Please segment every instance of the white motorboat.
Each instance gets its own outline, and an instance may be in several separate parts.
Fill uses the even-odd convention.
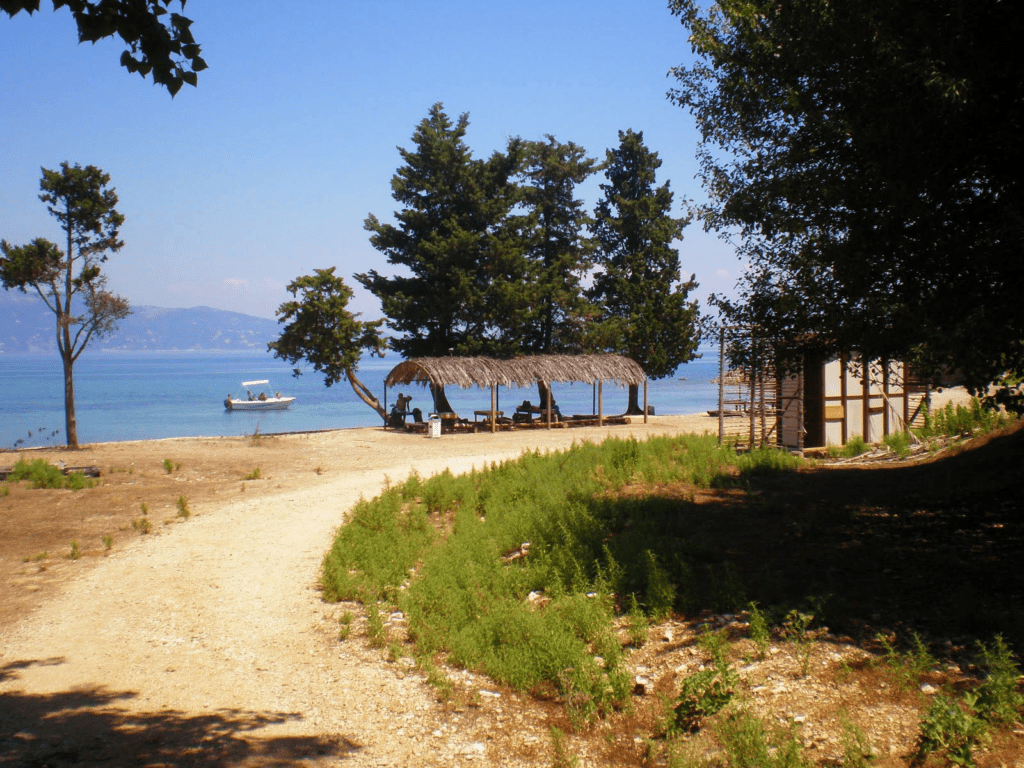
[[[246,388],[246,398],[234,398],[229,394],[224,403],[226,410],[254,410],[258,411],[265,410],[279,410],[288,408],[295,398],[281,396],[279,391],[269,397],[262,389],[256,395],[248,388],[269,384],[269,380],[242,381],[242,387]]]

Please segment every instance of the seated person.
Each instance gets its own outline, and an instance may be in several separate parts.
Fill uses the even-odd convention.
[[[412,399],[412,396],[405,396],[403,393],[399,392],[397,400],[393,410],[399,413],[405,413],[409,411],[409,405]]]
[[[266,401],[267,397],[265,393],[261,391],[259,398],[258,396],[259,401]]]

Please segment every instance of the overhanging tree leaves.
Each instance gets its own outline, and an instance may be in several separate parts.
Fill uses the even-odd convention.
[[[1024,279],[1024,182],[1021,175],[1024,117],[1024,59],[1016,53],[1024,26],[1024,5],[1000,0],[843,0],[827,3],[816,0],[725,0],[708,9],[696,0],[672,0],[670,6],[688,28],[697,64],[672,70],[680,85],[669,96],[693,113],[703,137],[702,175],[712,203],[703,210],[706,226],[743,238],[740,253],[752,264],[738,301],[717,300],[729,319],[759,325],[763,332],[781,341],[792,365],[805,353],[861,352],[870,357],[916,359],[931,371],[944,364],[960,368],[973,386],[985,385],[1007,370],[1024,372],[1024,304],[1018,296]]]
[[[130,313],[128,301],[106,290],[107,279],[99,266],[108,260],[108,252],[117,252],[125,244],[117,238],[125,217],[115,209],[118,199],[115,189],[107,187],[111,177],[94,166],[70,166],[66,161],[59,172],[42,169],[40,200],[48,204],[48,210],[58,221],[65,234],[66,251],[41,237],[24,246],[14,246],[0,240],[0,279],[6,289],[34,290],[55,315],[57,344],[63,367],[65,400],[65,429],[68,448],[78,448],[77,424],[74,399],[73,365],[92,338],[99,338],[115,330],[118,321]]]
[[[596,207],[594,232],[597,245],[597,270],[589,296],[602,312],[592,336],[602,349],[636,359],[650,378],[658,379],[671,375],[679,365],[694,359],[700,336],[697,326],[698,305],[687,298],[697,285],[692,274],[688,282],[681,282],[679,255],[672,243],[681,238],[688,219],[671,216],[673,197],[668,181],[656,188],[656,172],[663,161],[644,145],[642,132],[619,131],[620,146],[607,152],[605,175],[608,183],[600,185],[604,195]],[[644,412],[638,401],[638,387],[630,384],[628,413],[639,414]]]
[[[131,73],[137,72],[144,77],[152,73],[154,82],[165,87],[173,97],[184,83],[197,86],[197,73],[207,68],[200,49],[191,32],[192,20],[168,10],[175,0],[53,0],[54,11],[67,6],[73,15],[78,29],[80,42],[94,42],[117,35],[129,47],[121,54],[120,63]],[[41,0],[0,0],[0,9],[12,17],[23,10],[31,14],[39,10]],[[183,11],[187,0],[180,0],[180,6]]]
[[[324,374],[326,386],[330,387],[344,378],[348,380],[356,395],[386,420],[387,414],[377,399],[355,374],[363,350],[382,357],[385,343],[380,334],[381,321],[362,321],[346,307],[353,294],[341,278],[335,276],[332,268],[315,270],[313,275],[299,277],[286,287],[295,300],[283,303],[277,311],[279,322],[285,324],[279,339],[267,345],[274,355],[294,365],[301,360],[309,362],[315,370]],[[293,374],[298,377],[302,372],[296,367]]]

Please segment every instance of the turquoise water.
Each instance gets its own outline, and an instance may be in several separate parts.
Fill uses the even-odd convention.
[[[92,353],[87,350],[74,366],[79,443],[194,436],[222,436],[344,428],[380,425],[379,416],[355,396],[346,380],[328,389],[319,374],[310,371],[295,379],[290,366],[264,352],[176,352]],[[0,448],[64,444],[63,376],[57,354],[0,354]],[[700,359],[679,368],[674,377],[649,383],[649,401],[659,415],[698,413],[715,407],[718,391],[711,381],[717,374],[717,352],[709,348]],[[267,392],[279,390],[298,399],[287,411],[253,413],[224,411],[223,402],[227,395],[244,396],[241,380],[270,379]],[[589,384],[555,385],[552,390],[563,414],[594,412],[593,390]],[[393,355],[383,359],[364,360],[356,374],[378,397],[383,398],[383,378],[401,359]],[[452,387],[448,389],[449,402],[465,416],[490,407],[490,391]],[[626,410],[627,390],[611,385],[604,386],[604,413],[611,414]],[[508,410],[524,400],[538,401],[536,389],[501,389],[500,406]],[[402,389],[425,414],[431,410],[429,391],[415,386]],[[399,391],[387,390],[389,409]]]

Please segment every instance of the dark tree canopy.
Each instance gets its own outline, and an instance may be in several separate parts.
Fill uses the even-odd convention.
[[[15,288],[25,293],[33,290],[55,315],[57,348],[63,364],[65,391],[66,438],[68,447],[78,447],[77,425],[74,400],[73,365],[93,337],[99,338],[116,330],[118,321],[130,313],[128,301],[106,290],[106,277],[100,269],[110,252],[117,252],[124,244],[119,238],[119,229],[125,218],[116,209],[118,198],[114,189],[108,187],[110,176],[94,166],[71,166],[64,161],[59,172],[42,168],[40,200],[48,204],[48,210],[58,221],[65,236],[65,250],[40,237],[23,246],[14,246],[0,240],[0,279],[5,289]]]
[[[398,149],[405,163],[392,178],[393,199],[404,207],[394,213],[397,224],[383,223],[371,213],[365,221],[372,245],[387,256],[388,263],[399,268],[399,274],[387,277],[374,270],[354,276],[380,300],[390,327],[400,334],[390,344],[407,357],[459,354],[501,353],[503,340],[495,327],[501,315],[521,310],[521,300],[507,282],[518,278],[523,267],[514,224],[508,215],[517,198],[511,178],[516,162],[500,152],[485,162],[474,158],[464,140],[469,118],[464,113],[454,124],[438,102],[412,135],[415,150]]]
[[[362,321],[346,307],[353,294],[341,278],[335,276],[332,268],[314,270],[314,275],[299,277],[286,287],[295,299],[282,304],[277,311],[279,321],[284,327],[278,340],[268,344],[268,350],[293,365],[301,360],[309,362],[315,370],[324,374],[326,386],[330,387],[344,378],[348,380],[356,395],[386,419],[384,408],[355,375],[363,350],[382,356],[385,344],[380,335],[381,321]],[[299,376],[302,370],[295,368],[294,375]]]
[[[710,9],[695,0],[672,0],[670,6],[687,27],[697,64],[672,70],[680,85],[669,96],[692,112],[703,135],[702,175],[712,203],[702,211],[706,226],[741,239],[740,254],[751,264],[738,301],[717,300],[729,320],[757,324],[797,358],[805,352],[862,352],[870,357],[914,359],[928,370],[943,365],[958,367],[974,386],[984,385],[1007,371],[1024,372],[1024,304],[1018,296],[1024,280],[1024,186],[1023,164],[1024,59],[1017,51],[1024,28],[1024,4],[999,0],[842,0],[826,3],[810,0],[724,0]]]
[[[530,304],[533,309],[528,324],[517,331],[521,352],[557,354],[585,351],[588,322],[593,318],[593,312],[584,295],[582,280],[591,267],[594,244],[588,233],[593,221],[584,207],[584,201],[576,197],[576,188],[597,171],[597,161],[586,156],[586,150],[572,142],[563,143],[548,135],[544,141],[532,141],[525,144],[520,173],[523,179],[522,201],[526,214],[523,245],[529,265]]]
[[[643,143],[643,133],[619,131],[620,146],[607,152],[605,168],[607,183],[600,185],[604,194],[596,207],[594,231],[597,244],[597,269],[589,296],[601,311],[594,336],[603,350],[624,355],[637,361],[649,377],[656,379],[672,375],[680,364],[693,360],[700,337],[697,325],[698,313],[696,302],[687,299],[697,285],[692,274],[687,282],[681,280],[679,255],[673,243],[681,238],[688,219],[672,217],[673,194],[667,182],[655,187],[661,159]],[[637,401],[637,387],[630,389],[630,412],[643,412]]]
[[[94,42],[117,35],[128,47],[121,55],[120,62],[130,73],[138,72],[142,77],[152,74],[154,83],[164,86],[173,97],[185,82],[196,87],[197,73],[207,68],[191,30],[192,20],[168,10],[174,0],[52,0],[54,11],[67,6],[73,15],[78,29],[80,42]],[[23,10],[31,14],[39,10],[41,0],[0,0],[0,9],[12,17]],[[179,0],[183,12],[187,0]]]

